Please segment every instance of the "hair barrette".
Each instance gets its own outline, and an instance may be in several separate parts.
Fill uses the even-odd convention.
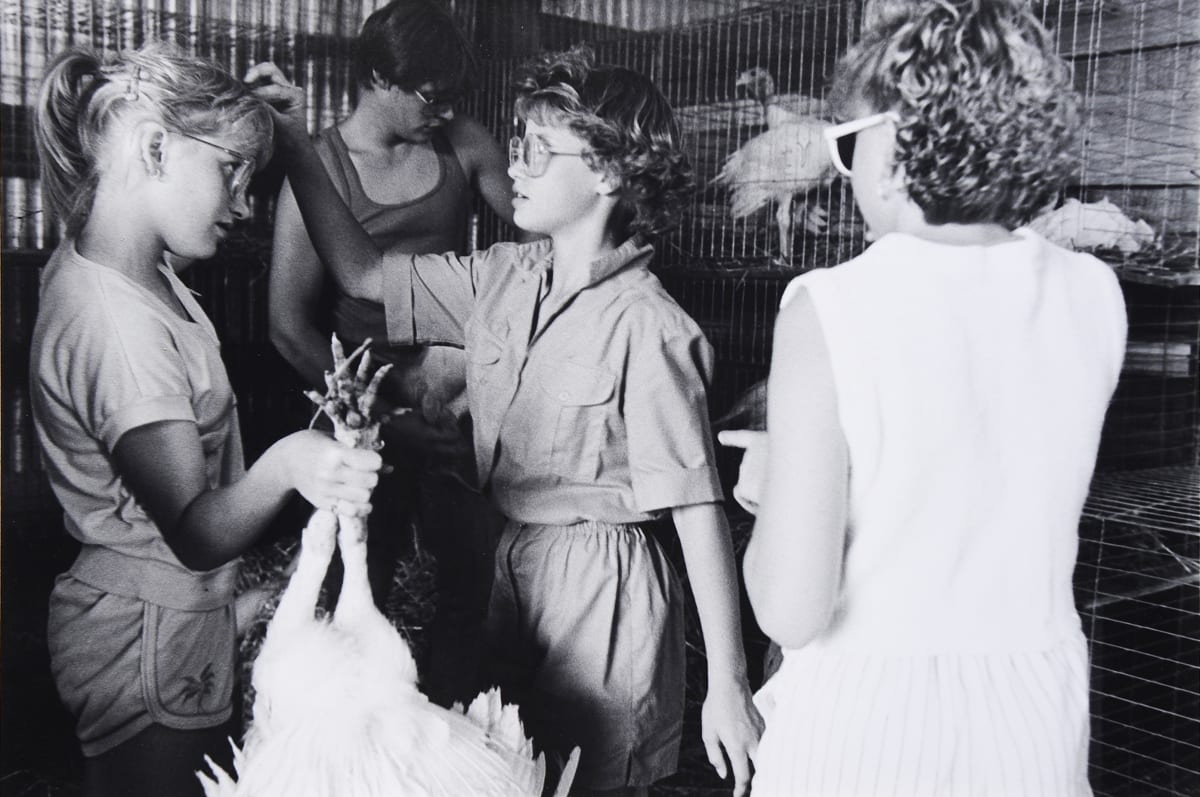
[[[130,77],[124,99],[131,102],[138,100],[140,95],[140,80],[141,66],[135,66],[132,77]]]

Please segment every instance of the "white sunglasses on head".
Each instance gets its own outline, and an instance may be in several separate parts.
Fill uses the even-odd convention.
[[[857,133],[887,121],[898,123],[900,119],[899,115],[892,111],[886,111],[824,128],[823,134],[829,148],[832,161],[837,171],[846,176],[851,176],[852,165]]]

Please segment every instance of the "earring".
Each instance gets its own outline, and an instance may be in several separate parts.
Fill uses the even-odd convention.
[[[163,173],[162,169],[158,167],[153,167],[149,172],[150,176],[157,179],[161,179],[163,177]]]

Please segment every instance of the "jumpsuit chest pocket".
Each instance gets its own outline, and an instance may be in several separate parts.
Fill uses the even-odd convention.
[[[538,384],[548,411],[547,421],[553,421],[552,447],[549,456],[551,472],[569,480],[594,480],[599,476],[603,459],[603,453],[611,437],[616,413],[615,400],[616,378],[610,371],[565,360],[551,364],[539,374]]]
[[[495,380],[504,349],[503,341],[495,333],[479,324],[469,324],[467,329],[466,374],[468,389],[473,389]]]
[[[506,383],[506,375],[502,373],[504,362],[504,339],[473,318],[466,327],[466,370],[467,398],[474,430],[473,436],[477,446],[482,440],[494,445],[498,435],[503,406],[497,398]],[[484,466],[480,463],[481,474]]]

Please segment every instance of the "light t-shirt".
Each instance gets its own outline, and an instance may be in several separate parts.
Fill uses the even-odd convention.
[[[153,560],[181,567],[156,525],[128,491],[112,459],[113,448],[127,431],[155,422],[180,420],[197,423],[205,457],[209,487],[215,488],[237,481],[245,470],[235,399],[221,358],[215,329],[187,288],[165,264],[159,268],[192,320],[182,319],[153,294],[114,269],[86,259],[67,240],[54,253],[42,276],[40,307],[31,348],[32,407],[36,428],[45,456],[51,486],[64,509],[67,532],[85,544],[103,546],[130,557]]]

